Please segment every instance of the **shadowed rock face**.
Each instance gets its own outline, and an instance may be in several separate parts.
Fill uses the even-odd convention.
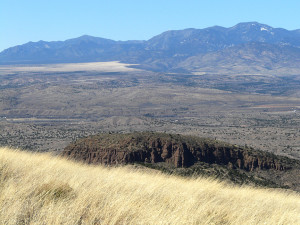
[[[239,168],[248,171],[252,171],[262,169],[268,169],[283,170],[290,169],[278,157],[272,154],[250,149],[243,148],[212,140],[189,136],[175,135],[160,133],[156,133],[142,132],[144,133],[120,134],[102,134],[82,139],[66,147],[62,153],[62,156],[86,162],[95,164],[99,163],[104,164],[122,164],[138,162],[144,163],[145,162],[150,163],[165,162],[176,167],[188,167],[197,162],[205,162],[211,164],[215,163],[222,165],[226,165],[232,168]]]

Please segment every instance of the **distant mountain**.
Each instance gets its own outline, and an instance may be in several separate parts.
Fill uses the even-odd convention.
[[[300,30],[289,31],[281,28],[273,28],[269,26],[255,22],[250,22],[246,23],[240,23],[232,27],[228,28],[217,26],[201,29],[189,29],[173,31],[167,31],[146,41],[117,41],[89,36],[85,35],[80,37],[64,41],[44,42],[46,41],[33,42],[9,48],[0,53],[0,64],[26,64],[73,62],[107,61],[116,60],[129,63],[139,63],[141,68],[160,71],[184,70],[190,71],[199,70],[199,68],[215,67],[220,65],[227,66],[243,65],[251,66],[255,65],[257,69],[262,68],[270,69],[285,66],[294,66],[299,67],[298,64],[300,57]]]
[[[154,37],[146,42],[147,48],[154,50],[173,51],[177,53],[187,54],[202,53],[218,50],[240,44],[252,42],[260,42],[272,44],[289,45],[300,47],[300,38],[299,31],[290,31],[279,28],[272,28],[272,27],[254,22],[250,23],[242,23],[230,28],[226,28],[217,26],[204,29],[189,29],[177,31],[168,31]]]
[[[44,42],[46,41],[30,42],[26,44],[6,49],[0,53],[0,64],[33,63],[75,62],[100,61],[105,61],[114,60],[127,52],[128,50],[135,51],[142,45],[143,41],[137,41],[119,42],[107,39],[84,35],[78,38],[71,39],[64,41]]]

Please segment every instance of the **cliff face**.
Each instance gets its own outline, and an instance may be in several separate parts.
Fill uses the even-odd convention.
[[[233,168],[239,168],[248,171],[252,171],[262,169],[266,169],[285,170],[289,168],[274,155],[267,153],[256,151],[235,146],[206,139],[188,136],[174,135],[154,133],[135,133],[131,134],[104,134],[82,139],[66,147],[62,153],[62,156],[71,158],[89,163],[114,164],[122,164],[138,162],[146,162],[150,163],[165,162],[176,167],[188,167],[197,162],[215,163]]]

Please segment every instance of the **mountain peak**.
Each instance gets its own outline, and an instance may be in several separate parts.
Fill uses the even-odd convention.
[[[244,23],[239,23],[234,26],[228,29],[234,30],[232,29],[238,29],[238,30],[242,29],[255,30],[270,30],[274,29],[272,27],[265,24],[263,24],[256,22],[242,22]]]
[[[70,39],[69,39],[66,41],[73,40],[77,40],[92,41],[105,40],[114,41],[109,39],[99,37],[95,37],[90,35],[83,35],[81,36],[76,38]]]
[[[83,35],[79,37],[76,39],[87,40],[96,39],[98,38],[90,35]]]

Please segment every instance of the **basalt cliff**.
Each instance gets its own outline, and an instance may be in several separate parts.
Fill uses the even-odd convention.
[[[136,133],[126,134],[101,134],[81,139],[67,146],[61,154],[62,156],[92,164],[110,164],[108,165],[135,163],[153,163],[164,162],[170,165],[178,168],[191,166],[198,162],[223,165],[233,169],[238,168],[246,171],[269,170],[285,171],[290,169],[290,166],[284,159],[273,154],[229,144],[223,142],[192,136],[188,136],[172,134],[145,132]]]

